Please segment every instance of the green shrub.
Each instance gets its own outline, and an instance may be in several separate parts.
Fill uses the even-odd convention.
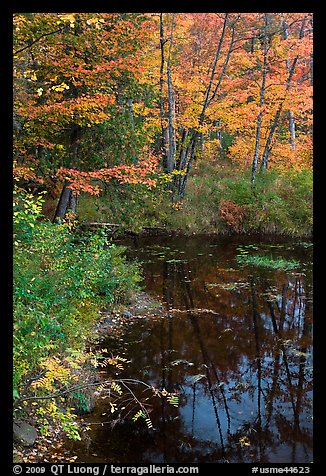
[[[70,220],[56,225],[44,220],[37,222],[40,217],[40,206],[41,198],[36,198],[37,208],[31,206],[31,214],[26,204],[34,200],[20,191],[21,198],[17,194],[16,214],[14,218],[15,241],[14,246],[14,330],[13,349],[14,371],[13,379],[14,399],[20,398],[29,387],[30,380],[40,373],[42,366],[53,358],[63,359],[74,350],[82,354],[87,339],[92,342],[94,327],[99,317],[99,310],[128,299],[138,287],[141,278],[138,266],[127,262],[124,253],[124,249],[109,242],[104,232],[81,234]],[[64,414],[52,405],[52,414],[57,422],[69,429]],[[58,374],[56,384],[59,388],[69,383],[61,379],[63,374]],[[69,430],[71,435],[75,435],[73,425]],[[45,407],[36,407],[35,410],[43,411]]]

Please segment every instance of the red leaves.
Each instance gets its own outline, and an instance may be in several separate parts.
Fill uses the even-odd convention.
[[[20,180],[31,181],[38,183],[43,183],[44,179],[42,177],[38,177],[35,173],[33,169],[27,166],[17,166],[14,162],[13,173],[14,179],[18,181]]]
[[[70,184],[69,188],[73,189],[76,193],[85,192],[89,193],[92,195],[99,195],[101,188],[93,182],[99,180],[103,182],[107,182],[113,179],[117,180],[122,184],[141,184],[151,188],[156,186],[156,182],[155,173],[157,173],[158,163],[158,159],[154,157],[149,157],[151,158],[141,160],[137,165],[121,165],[110,168],[103,168],[96,171],[85,172],[74,169],[66,169],[62,168],[57,171],[57,177],[62,180],[68,180]]]

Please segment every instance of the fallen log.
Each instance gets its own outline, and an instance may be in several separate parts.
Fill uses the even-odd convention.
[[[157,227],[143,226],[139,231],[127,230],[123,225],[114,223],[98,222],[85,222],[80,224],[81,229],[103,228],[107,228],[108,233],[114,233],[117,231],[122,230],[123,234],[137,236],[143,234],[166,234],[171,232],[164,227]]]

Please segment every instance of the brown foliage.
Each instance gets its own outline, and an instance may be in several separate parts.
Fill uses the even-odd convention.
[[[236,204],[233,200],[229,200],[221,199],[220,204],[219,211],[219,215],[222,220],[230,227],[233,232],[240,233],[242,230],[242,225],[245,214],[243,206]]]

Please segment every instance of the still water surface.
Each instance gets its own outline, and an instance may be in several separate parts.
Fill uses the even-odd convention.
[[[179,407],[172,406],[163,398],[150,398],[151,418],[154,428],[149,430],[141,417],[136,423],[129,419],[112,427],[107,421],[112,419],[108,400],[100,400],[94,413],[84,419],[90,423],[91,430],[82,442],[74,443],[71,449],[78,458],[76,462],[154,463],[243,462],[303,463],[312,461],[312,247],[309,242],[199,236],[193,237],[151,237],[121,242],[127,247],[127,256],[142,263],[145,290],[149,295],[163,303],[166,310],[164,317],[136,319],[130,324],[120,339],[109,337],[103,342],[103,347],[131,361],[118,377],[138,379],[156,387],[179,392]],[[259,255],[274,259],[296,260],[299,266],[289,271],[271,269],[266,267],[240,264],[236,259],[240,256]],[[139,398],[146,397],[138,388],[132,389]]]

